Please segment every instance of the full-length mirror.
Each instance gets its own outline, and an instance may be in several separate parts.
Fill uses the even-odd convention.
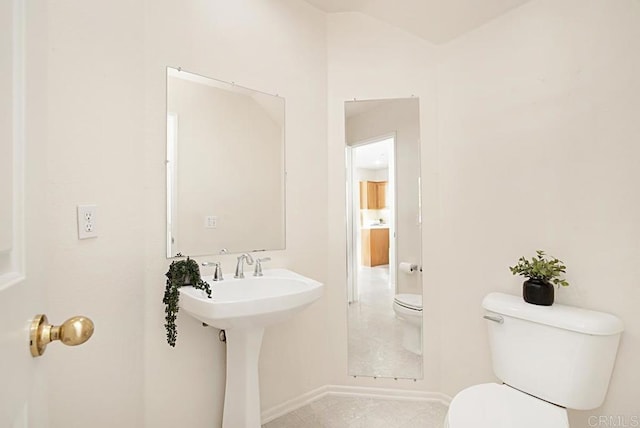
[[[252,251],[285,249],[285,165],[284,161],[285,109],[283,98],[173,68],[167,68],[167,257],[174,257],[179,253],[192,256],[218,254],[222,251],[233,253]]]
[[[422,292],[421,255],[420,150],[419,99],[406,99],[355,101],[345,103],[346,162],[347,174],[348,354],[348,374],[354,376],[365,376],[422,379]]]

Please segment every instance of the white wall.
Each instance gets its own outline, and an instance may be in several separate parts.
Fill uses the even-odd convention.
[[[143,201],[144,187],[141,165],[144,161],[143,24],[143,3],[117,0],[112,2],[27,2],[27,137],[26,170],[28,186],[27,201],[28,269],[30,280],[39,283],[46,293],[47,305],[38,310],[46,312],[51,322],[60,323],[75,314],[88,315],[95,323],[95,334],[89,342],[75,349],[53,344],[36,364],[49,374],[49,427],[143,427],[143,406],[144,256]],[[97,220],[99,235],[97,239],[77,241],[76,204],[90,202],[98,204]]]
[[[297,1],[244,0],[233,2],[194,0],[86,2],[72,0],[63,3],[29,2],[28,67],[28,175],[34,191],[28,206],[43,208],[28,212],[30,231],[42,232],[29,239],[35,256],[29,261],[33,280],[46,284],[49,320],[60,322],[78,312],[92,317],[96,325],[95,335],[86,345],[73,349],[49,349],[41,363],[49,374],[50,427],[208,427],[220,425],[224,385],[224,345],[217,341],[217,333],[183,314],[178,317],[178,344],[174,350],[165,343],[163,304],[164,276],[170,262],[165,257],[165,66],[170,65],[284,96],[287,102],[287,250],[270,253],[274,260],[264,266],[285,266],[324,282],[326,278],[326,63],[325,14]],[[260,365],[263,407],[269,407],[326,383],[327,311],[325,298],[287,322],[265,333]],[[97,202],[99,238],[77,241],[75,204]],[[235,256],[220,258],[227,273],[234,268]]]
[[[334,267],[343,259],[344,238],[338,226],[344,215],[340,170],[344,130],[343,101],[353,99],[397,98],[415,93],[421,99],[424,236],[426,381],[412,385],[357,379],[353,383],[433,390],[453,395],[470,384],[493,380],[480,301],[486,293],[496,290],[520,294],[522,280],[511,276],[507,269],[518,257],[542,248],[568,262],[571,287],[558,291],[557,301],[618,314],[627,325],[605,407],[591,412],[571,412],[571,422],[577,426],[587,426],[589,415],[638,415],[639,371],[632,360],[640,351],[637,329],[639,318],[633,306],[638,300],[638,216],[640,209],[636,198],[640,155],[634,142],[640,135],[640,86],[636,75],[640,64],[640,7],[637,1],[604,2],[568,0],[561,2],[534,0],[438,49],[365,16],[350,13],[329,15],[329,153],[330,277],[337,283],[343,281],[343,271]],[[333,380],[337,383],[351,383],[343,376],[344,338],[338,334],[334,341]],[[343,286],[333,288],[331,304],[336,306],[344,302]],[[341,318],[333,320],[335,332],[345,322]]]
[[[357,168],[356,171],[355,181],[388,181],[388,169],[386,168],[377,169],[363,168]]]
[[[439,310],[436,284],[432,281],[431,264],[434,247],[427,244],[434,239],[426,239],[436,232],[431,222],[423,225],[423,248],[425,316],[425,329],[424,380],[416,382],[403,380],[360,378],[355,379],[347,377],[346,294],[345,242],[344,163],[345,131],[344,102],[353,100],[409,98],[413,95],[420,99],[420,124],[423,150],[420,155],[423,169],[423,203],[428,201],[430,208],[434,204],[435,126],[435,71],[436,49],[425,41],[359,13],[328,14],[329,138],[328,186],[329,190],[329,250],[328,281],[331,285],[329,298],[333,316],[328,320],[331,333],[330,383],[337,384],[440,391],[439,356]]]
[[[283,266],[326,283],[326,178],[326,56],[325,15],[303,2],[295,0],[244,0],[231,2],[203,0],[151,0],[146,2],[144,86],[146,91],[145,116],[145,197],[142,205],[148,220],[144,228],[146,239],[145,262],[145,424],[150,427],[204,427],[219,426],[222,412],[225,370],[224,345],[218,341],[214,328],[206,328],[182,312],[178,318],[178,342],[174,350],[165,343],[162,299],[164,275],[169,263],[165,258],[164,217],[165,66],[169,65],[270,93],[276,93],[286,98],[287,212],[287,250],[269,253],[274,260],[264,267]],[[326,384],[327,318],[329,314],[326,299],[322,299],[288,322],[266,330],[260,360],[262,407],[267,408]],[[225,272],[234,272],[236,256],[201,258],[222,261]],[[238,174],[252,173],[238,164]],[[181,397],[180,406],[176,406],[176,397]]]
[[[571,412],[572,426],[587,427],[589,414],[625,415],[640,414],[640,371],[636,360],[640,352],[639,280],[640,276],[640,207],[637,184],[640,180],[640,98],[640,2],[629,0],[607,2],[596,0],[539,0],[530,2],[443,47],[444,58],[438,72],[438,126],[440,202],[439,276],[441,303],[456,320],[442,325],[442,390],[452,395],[469,384],[493,379],[479,302],[486,293],[497,290],[519,295],[523,278],[512,277],[507,269],[520,255],[532,255],[536,249],[544,249],[566,262],[571,286],[556,292],[558,302],[611,312],[623,318],[626,326],[605,407],[591,412]]]

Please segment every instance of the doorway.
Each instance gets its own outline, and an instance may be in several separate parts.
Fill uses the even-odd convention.
[[[347,205],[351,208],[349,218],[349,228],[352,232],[350,246],[349,304],[360,302],[366,296],[370,299],[380,300],[383,294],[391,294],[391,300],[395,291],[395,160],[395,135],[387,135],[369,141],[361,142],[347,147],[347,153],[349,200]]]

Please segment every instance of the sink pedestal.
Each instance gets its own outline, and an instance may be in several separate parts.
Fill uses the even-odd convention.
[[[181,308],[198,320],[218,329],[225,329],[227,341],[226,384],[223,417],[223,428],[260,428],[261,424],[258,367],[258,363],[264,328],[289,319],[322,296],[323,284],[314,280],[285,269],[265,269],[262,277],[249,277],[242,279],[230,279],[211,282],[213,298],[209,298],[203,291],[192,287],[181,287],[179,304]],[[206,280],[214,280],[206,276]]]
[[[226,382],[222,428],[259,428],[261,424],[258,367],[258,360],[264,331],[264,327],[238,327],[225,330],[226,337],[227,357]]]

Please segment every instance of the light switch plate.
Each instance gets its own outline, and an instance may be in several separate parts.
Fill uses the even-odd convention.
[[[204,227],[209,229],[213,229],[217,228],[217,223],[218,219],[217,216],[205,216],[205,223]]]

